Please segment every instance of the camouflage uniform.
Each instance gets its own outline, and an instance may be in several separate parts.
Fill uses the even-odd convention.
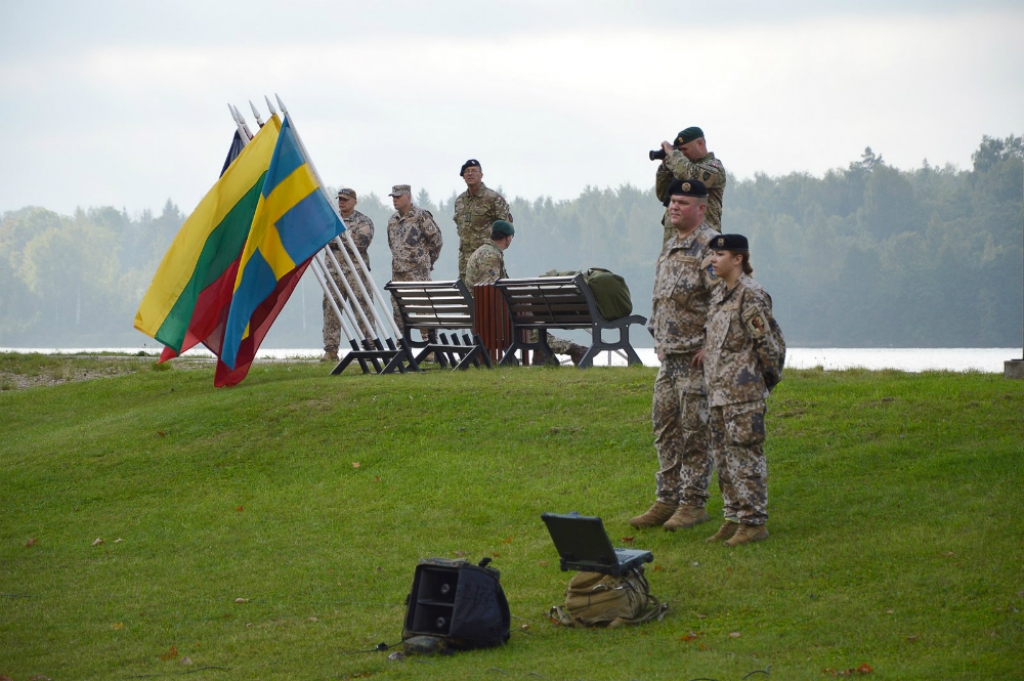
[[[505,278],[509,276],[505,268],[503,251],[490,240],[478,248],[469,259],[466,265],[466,271],[463,281],[470,290],[474,285],[492,283],[500,278]],[[570,349],[574,344],[570,341],[559,338],[549,333],[547,337],[548,345],[555,354],[569,354]],[[539,332],[535,330],[530,332],[528,342],[538,342]]]
[[[392,253],[392,281],[429,281],[433,266],[439,256],[443,243],[442,235],[429,211],[413,206],[403,216],[396,212],[389,218],[387,229],[388,243]],[[397,306],[393,299],[394,316],[396,323],[404,335],[404,329]]]
[[[656,173],[656,194],[659,200],[663,202],[667,199],[667,192],[673,179],[696,179],[704,183],[708,190],[708,202],[705,221],[715,232],[721,232],[723,197],[726,181],[726,172],[721,162],[711,152],[693,164],[676,148],[659,167]],[[665,243],[674,236],[676,231],[669,220],[667,209],[662,220],[664,231],[663,236]]]
[[[368,269],[370,264],[367,250],[373,238],[374,226],[371,219],[356,210],[347,218],[343,218],[344,223]],[[326,295],[323,300],[323,313],[324,317],[323,336],[324,350],[328,353],[337,353],[340,343],[340,323]],[[329,247],[340,264],[344,275],[356,296],[358,303],[364,311],[369,321],[373,323],[369,305],[360,291],[353,272],[349,268],[336,243],[332,240]],[[343,296],[349,301],[342,279],[330,258],[326,258],[327,268]],[[373,338],[377,335],[364,324],[356,313],[360,330],[364,338]],[[356,264],[356,258],[344,236],[341,237],[352,262]],[[369,295],[371,288],[369,277],[364,273],[362,280]]]
[[[489,239],[488,242],[480,246],[471,256],[465,266],[465,273],[462,278],[466,286],[471,290],[475,285],[491,283],[500,278],[507,278],[508,274],[505,268],[502,250]]]
[[[693,357],[702,347],[709,300],[719,281],[700,265],[709,252],[708,243],[717,233],[705,223],[684,238],[674,237],[665,244],[656,266],[652,313],[648,328],[654,338],[656,351],[663,357],[654,388],[652,411],[652,422],[660,468],[656,476],[658,501],[673,505],[684,504],[704,508],[708,496],[707,489],[713,466],[708,429],[708,407],[701,368],[692,366]]]
[[[473,195],[466,191],[455,199],[453,220],[456,224],[459,238],[459,277],[465,280],[467,262],[479,247],[490,242],[491,228],[495,220],[513,221],[508,204],[502,196],[481,183],[477,193]]]
[[[747,525],[763,525],[767,519],[767,471],[763,448],[765,433],[764,421],[768,389],[762,376],[761,366],[775,366],[774,358],[785,353],[785,342],[776,342],[769,330],[779,331],[772,314],[772,299],[758,284],[746,275],[741,275],[736,285],[731,291],[722,285],[712,298],[706,329],[704,372],[710,408],[710,422],[720,486],[723,496],[725,518]]]

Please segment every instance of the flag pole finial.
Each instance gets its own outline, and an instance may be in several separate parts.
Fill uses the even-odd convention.
[[[251,100],[249,100],[250,107],[258,125],[262,128],[264,124],[264,122],[258,110],[255,106]]]
[[[287,109],[280,97],[275,92],[275,99],[276,99],[280,109],[283,114],[287,115],[288,113]]]
[[[264,97],[268,107],[268,109],[271,115],[275,115],[278,113],[268,96],[265,95]]]

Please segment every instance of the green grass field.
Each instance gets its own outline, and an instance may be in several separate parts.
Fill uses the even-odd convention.
[[[224,679],[356,679],[739,680],[758,669],[751,679],[828,679],[858,668],[874,679],[1022,679],[1024,671],[1024,383],[982,374],[790,371],[769,402],[769,541],[732,550],[703,542],[718,522],[687,531],[632,530],[626,520],[652,503],[655,462],[649,415],[654,370],[544,368],[394,376],[328,375],[324,364],[259,364],[237,389],[213,389],[212,368],[151,370],[151,361],[126,363],[125,376],[0,392],[0,673],[16,681],[155,678]],[[553,626],[545,613],[562,600],[566,581],[539,514],[574,511],[602,516],[614,542],[652,550],[656,561],[648,573],[654,594],[672,605],[664,621],[616,630],[575,630]],[[426,556],[493,558],[513,610],[513,638],[500,649],[391,661],[373,646],[399,641],[415,565]],[[716,491],[709,509],[717,520],[722,504]]]

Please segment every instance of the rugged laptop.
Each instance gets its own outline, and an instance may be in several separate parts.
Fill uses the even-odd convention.
[[[566,514],[543,513],[541,517],[546,525],[560,557],[560,566],[563,571],[588,571],[621,576],[638,567],[643,563],[653,561],[653,553],[643,550],[613,548],[600,517],[582,516],[576,513]]]

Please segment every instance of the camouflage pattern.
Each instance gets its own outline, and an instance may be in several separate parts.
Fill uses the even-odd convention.
[[[716,234],[705,223],[682,239],[677,234],[665,244],[657,262],[651,316],[648,327],[655,341],[655,349],[663,359],[655,383],[652,407],[652,423],[660,469],[656,477],[658,499],[668,503],[684,503],[703,509],[708,496],[707,490],[713,464],[707,427],[708,413],[702,371],[692,366],[692,358],[702,346],[708,304],[712,291],[720,283],[700,264],[709,253],[708,244]]]
[[[772,300],[761,286],[748,276],[742,274],[732,291],[721,285],[712,298],[706,328],[704,375],[708,390],[709,404],[713,407],[766,399],[769,392],[762,374],[762,367],[775,366],[775,359],[785,354],[785,344],[772,313]]]
[[[372,241],[374,233],[374,226],[371,219],[356,210],[347,218],[343,217],[344,223],[368,269],[370,262],[367,249]],[[337,352],[340,344],[340,323],[325,294],[322,305],[324,318],[323,333],[324,352]],[[356,296],[357,301],[372,324],[373,320],[367,300],[360,291],[353,272],[349,268],[336,243],[332,240],[328,246],[340,264],[344,275]],[[330,258],[326,258],[328,271],[344,297],[351,302],[338,272]],[[356,313],[360,331],[364,338],[373,338],[377,335],[361,321]],[[357,259],[347,241],[341,237],[351,260],[355,263]],[[371,284],[368,276],[364,272],[362,280],[369,294]]]
[[[397,211],[389,218],[387,229],[388,243],[392,253],[392,281],[429,281],[433,266],[439,256],[443,243],[442,235],[430,212],[414,206],[402,216]],[[397,326],[404,332],[404,327],[393,300],[393,313]]]
[[[774,365],[777,358],[785,353],[785,344],[772,312],[771,298],[762,287],[746,275],[741,275],[732,291],[722,285],[712,298],[706,330],[704,373],[709,395],[712,434],[726,517],[748,525],[763,525],[767,520],[767,468],[763,448],[765,437],[765,400],[769,394],[760,367]]]
[[[705,223],[684,238],[679,238],[678,232],[664,245],[656,266],[651,318],[648,322],[648,329],[654,338],[656,351],[661,355],[690,354],[700,349],[704,342],[704,327],[712,291],[720,282],[707,269],[700,266],[705,257],[711,253],[707,243],[718,234]]]
[[[725,518],[747,525],[763,525],[767,520],[767,468],[763,448],[765,437],[765,400],[750,401],[710,407],[710,427],[719,483],[723,498],[723,513]]]
[[[723,197],[726,184],[726,172],[721,162],[710,152],[695,163],[690,162],[678,149],[674,149],[656,171],[656,195],[663,203],[667,198],[667,190],[674,179],[696,179],[704,183],[708,190],[708,203],[705,221],[715,232],[721,232]],[[674,235],[676,230],[671,224],[666,210],[662,222],[664,230],[663,241],[667,241]]]
[[[497,220],[513,221],[508,204],[502,196],[481,183],[476,195],[469,194],[468,189],[455,199],[453,220],[456,224],[459,238],[459,277],[465,281],[467,261],[480,246],[490,242],[491,226]]]
[[[504,265],[503,251],[489,239],[488,242],[479,247],[472,255],[466,264],[463,280],[466,286],[471,289],[475,285],[483,283],[492,283],[500,278],[507,278],[508,274]]]
[[[671,504],[687,504],[701,508],[705,506],[708,496],[708,487],[713,467],[708,426],[708,409],[701,368],[692,366],[693,353],[664,356],[655,382],[652,409],[652,422],[660,470],[656,475],[657,500]]]

